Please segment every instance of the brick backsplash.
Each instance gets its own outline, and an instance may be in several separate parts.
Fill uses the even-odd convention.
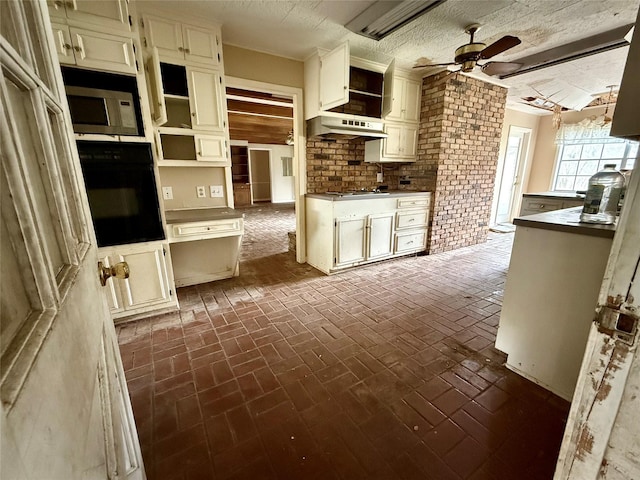
[[[487,237],[507,89],[462,75],[443,72],[423,79],[417,161],[412,164],[388,164],[384,166],[384,185],[393,190],[424,190],[433,192],[428,247],[430,254],[485,242]],[[369,189],[381,185],[376,182],[379,165],[364,163],[364,139],[325,141],[310,138],[307,142],[307,189],[309,193]]]
[[[328,191],[338,191],[359,190],[363,188],[369,190],[384,184],[391,189],[397,189],[398,185],[397,166],[385,166],[384,175],[385,181],[380,185],[376,180],[376,175],[380,170],[378,164],[364,163],[364,139],[343,139],[319,141],[310,138],[307,142],[307,193],[320,193]]]
[[[433,253],[446,251],[486,241],[488,229],[507,89],[462,75],[443,72],[423,79],[418,147],[418,161],[414,164],[402,165],[399,170],[400,179],[410,179],[410,184],[400,184],[398,188],[408,190],[428,190],[434,192],[432,200],[431,225],[428,242],[428,252]]]

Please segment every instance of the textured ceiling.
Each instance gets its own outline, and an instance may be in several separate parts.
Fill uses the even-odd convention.
[[[329,49],[346,40],[350,42],[351,55],[386,64],[395,58],[397,65],[410,69],[420,57],[436,63],[452,61],[455,48],[469,41],[463,27],[471,23],[480,23],[482,27],[475,40],[488,44],[507,34],[519,37],[522,43],[492,60],[510,61],[635,22],[640,0],[450,0],[378,42],[352,33],[342,26],[373,2],[361,1],[304,0],[300,1],[268,0],[244,0],[224,1],[205,1],[169,1],[151,2],[165,9],[171,8],[220,23],[225,43],[300,60],[304,59],[317,47]],[[555,79],[592,94],[607,92],[607,85],[620,84],[627,48],[620,48],[609,52],[499,81],[510,88],[508,103],[518,105],[520,96],[536,96],[529,84]]]

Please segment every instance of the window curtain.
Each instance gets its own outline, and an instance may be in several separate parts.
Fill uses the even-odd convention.
[[[557,132],[555,143],[559,145],[572,144],[605,143],[609,143],[620,142],[620,139],[610,137],[611,121],[605,122],[605,117],[603,115],[596,117],[592,117],[586,118],[577,123],[571,124],[562,123]]]

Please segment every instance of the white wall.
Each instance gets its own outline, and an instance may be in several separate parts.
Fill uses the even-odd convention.
[[[281,203],[294,202],[294,177],[290,176],[286,177],[282,175],[282,162],[281,157],[293,157],[294,153],[294,147],[286,145],[256,144],[248,144],[249,149],[262,149],[271,151],[271,161],[270,165],[271,177],[271,203]]]

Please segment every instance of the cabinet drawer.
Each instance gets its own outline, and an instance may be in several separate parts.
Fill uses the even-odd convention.
[[[426,238],[427,234],[426,229],[409,233],[396,233],[394,253],[407,253],[417,251],[423,251],[426,247]]]
[[[430,198],[427,196],[423,196],[419,197],[411,197],[399,198],[397,202],[397,209],[412,208],[417,208],[421,207],[425,208],[429,206],[430,202]]]
[[[528,215],[536,213],[540,213],[550,211],[558,210],[562,208],[562,200],[546,199],[525,199],[522,204],[521,215]]]
[[[211,238],[217,238],[226,236],[241,235],[243,232],[243,221],[240,217],[235,219],[220,220],[201,222],[192,222],[176,224],[171,224],[169,230],[171,241],[184,241]]]
[[[424,209],[425,210],[401,212],[397,213],[396,220],[396,229],[404,229],[420,227],[425,227],[428,222],[428,210]]]

